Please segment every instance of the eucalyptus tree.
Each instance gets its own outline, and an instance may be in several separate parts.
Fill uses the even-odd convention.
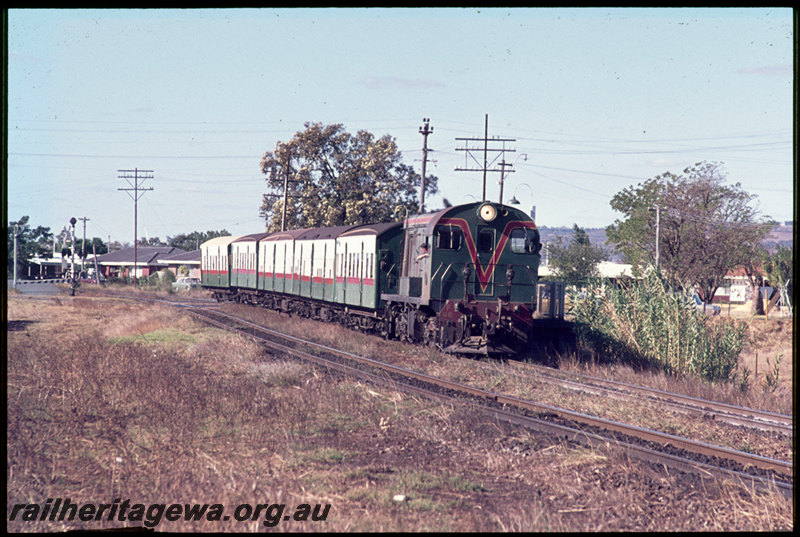
[[[260,214],[265,218],[268,230],[280,230],[284,219],[284,200],[286,198],[285,229],[392,221],[403,216],[416,213],[419,207],[418,186],[422,180],[412,167],[402,162],[402,156],[393,137],[386,135],[378,138],[363,129],[354,134],[348,133],[341,124],[305,123],[305,130],[296,132],[289,142],[278,142],[274,150],[266,152],[261,159],[260,167],[266,178],[268,192],[263,195]],[[426,195],[438,192],[436,176],[428,176],[426,180]]]
[[[611,208],[625,215],[606,229],[608,239],[627,260],[638,267],[655,264],[657,239],[659,248],[659,269],[671,284],[685,288],[695,287],[703,299],[710,302],[728,271],[751,262],[759,245],[776,224],[765,217],[761,217],[753,203],[757,197],[743,190],[740,183],[726,184],[726,175],[720,163],[701,162],[687,168],[679,175],[668,172],[627,188],[616,194],[611,201]]]

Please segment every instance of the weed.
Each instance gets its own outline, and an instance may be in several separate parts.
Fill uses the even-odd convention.
[[[711,322],[694,307],[686,293],[671,289],[658,275],[656,271],[650,270],[641,282],[628,284],[622,288],[614,288],[604,283],[595,283],[585,299],[575,298],[574,310],[576,335],[584,347],[602,354],[614,356],[618,360],[661,368],[668,372],[699,375],[711,381],[731,379],[745,341],[745,327],[729,322]]]
[[[738,387],[741,392],[745,394],[749,391],[750,385],[750,378],[751,372],[748,367],[742,367],[741,371],[737,371],[734,375],[733,379],[735,383]]]
[[[765,376],[764,391],[775,392],[780,384],[780,364],[783,354],[779,353],[775,358],[774,363],[770,364],[770,359],[767,357],[767,364],[770,369]]]

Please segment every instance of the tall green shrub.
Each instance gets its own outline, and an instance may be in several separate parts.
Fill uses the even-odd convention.
[[[688,293],[672,289],[651,269],[641,281],[615,288],[603,283],[592,283],[585,298],[573,296],[576,335],[583,346],[619,360],[642,362],[662,368],[668,372],[699,375],[710,380],[726,380],[732,378],[745,338],[744,327],[725,321],[710,321],[702,312],[698,312]]]

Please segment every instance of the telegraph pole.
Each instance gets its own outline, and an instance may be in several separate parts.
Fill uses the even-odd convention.
[[[285,231],[286,216],[287,212],[288,192],[289,175],[290,171],[289,167],[290,165],[290,157],[289,152],[287,149],[286,162],[286,171],[284,179],[283,202],[282,211],[282,215],[281,232]]]
[[[456,171],[483,171],[483,182],[482,201],[486,201],[486,182],[487,172],[501,172],[501,182],[503,175],[504,167],[507,165],[503,159],[500,168],[489,169],[488,152],[499,152],[502,159],[505,152],[515,152],[515,150],[503,147],[499,149],[489,147],[489,142],[500,142],[504,144],[507,142],[515,142],[517,139],[503,138],[489,138],[488,135],[488,113],[485,117],[485,133],[483,138],[455,138],[458,140],[467,142],[464,148],[457,147],[456,151],[465,151],[465,161],[467,156],[477,163],[477,159],[471,153],[480,149],[477,147],[470,147],[468,142],[483,142],[483,168],[463,168],[455,167]],[[500,203],[502,203],[502,181],[501,183]],[[497,158],[496,156],[492,161],[493,164]]]
[[[502,204],[503,202],[504,178],[504,174],[505,168],[513,166],[511,163],[508,163],[504,160],[499,163],[500,169],[500,176],[499,187],[500,185],[499,194],[499,203]]]
[[[655,206],[656,212],[656,237],[655,260],[656,270],[659,271],[660,255],[660,207],[657,203]]]
[[[130,188],[118,188],[118,190],[127,192],[134,202],[134,285],[138,285],[137,271],[138,263],[138,200],[148,191],[152,191],[153,187],[143,188],[139,181],[153,178],[153,170],[140,170],[136,168],[132,170],[118,170],[118,178],[126,180]]]
[[[423,136],[423,154],[422,165],[421,182],[420,205],[420,214],[424,214],[426,179],[426,165],[428,152],[427,143],[427,138],[429,134],[432,134],[434,128],[429,126],[430,118],[423,118],[424,125],[418,129]]]

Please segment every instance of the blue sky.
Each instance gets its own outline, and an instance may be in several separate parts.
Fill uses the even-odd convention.
[[[257,212],[266,186],[258,167],[261,155],[304,128],[304,122],[341,123],[351,133],[361,130],[395,137],[405,162],[421,170],[422,118],[431,118],[428,173],[439,176],[440,194],[426,200],[427,207],[442,207],[442,197],[459,204],[481,196],[482,174],[454,169],[474,166],[455,138],[482,137],[487,114],[490,137],[515,139],[505,159],[515,164],[505,183],[504,200],[514,195],[526,205],[536,204],[538,225],[604,227],[620,217],[608,204],[616,192],[667,171],[677,172],[702,160],[724,162],[729,181],[758,196],[760,212],[781,221],[793,219],[794,194],[793,131],[793,30],[791,9],[666,9],[419,8],[401,9],[8,10],[8,216],[11,221],[30,214],[31,222],[58,231],[73,217],[88,217],[87,235],[133,242],[133,204],[116,170],[138,168],[155,172],[139,202],[139,236],[161,237],[224,228],[237,235],[264,230]],[[497,200],[499,174],[489,174],[487,196]]]

